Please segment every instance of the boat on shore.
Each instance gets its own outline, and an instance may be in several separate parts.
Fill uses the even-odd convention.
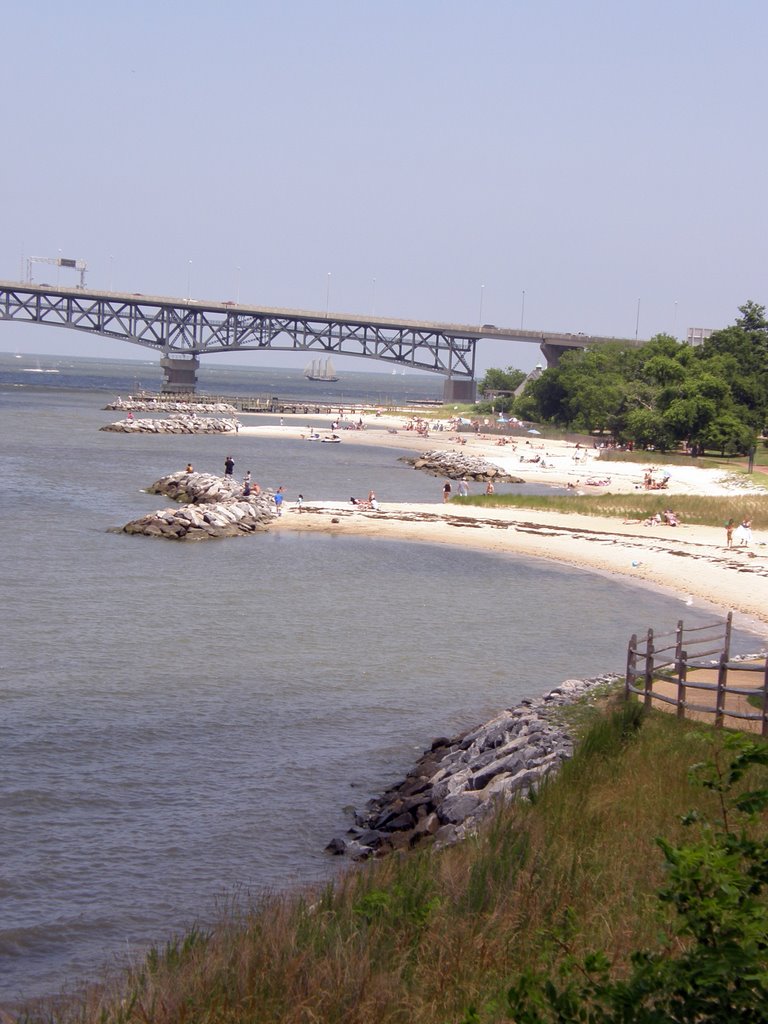
[[[326,382],[336,382],[340,378],[336,375],[330,355],[325,360],[319,359],[314,359],[305,367],[304,375],[309,381]]]

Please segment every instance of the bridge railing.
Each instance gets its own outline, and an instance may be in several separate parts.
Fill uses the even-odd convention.
[[[655,703],[675,707],[678,718],[712,716],[716,728],[739,721],[755,723],[762,736],[768,736],[768,660],[744,661],[731,659],[732,612],[724,620],[697,627],[686,627],[680,619],[675,630],[667,633],[656,633],[650,628],[642,638],[633,633],[628,645],[625,690],[627,699],[632,694],[642,697],[646,708],[652,708]],[[750,711],[749,697],[760,706]],[[754,676],[754,683],[746,682],[750,675]]]

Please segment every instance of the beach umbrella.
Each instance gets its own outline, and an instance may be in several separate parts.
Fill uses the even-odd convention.
[[[540,431],[534,428],[529,428],[531,429],[528,429],[527,433],[535,435],[540,435]]]

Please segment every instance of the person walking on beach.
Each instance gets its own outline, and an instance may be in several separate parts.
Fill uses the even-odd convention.
[[[279,486],[274,495],[274,501],[276,508],[278,516],[282,516],[283,490],[284,490],[283,486]]]
[[[748,517],[744,517],[736,531],[737,540],[740,546],[749,546],[752,540],[752,536],[751,521]]]
[[[486,484],[485,493],[487,495],[493,495],[495,491],[493,481],[489,479]]]
[[[447,479],[443,486],[443,503],[448,502],[451,496],[452,487],[450,483]]]
[[[228,455],[225,460],[224,467],[225,465],[225,478],[232,479],[234,470],[234,461],[230,455]]]
[[[732,548],[733,544],[733,536],[735,525],[735,521],[733,518],[729,518],[725,524],[726,536],[726,544],[727,548]]]
[[[469,492],[469,487],[467,482],[466,477],[462,477],[459,482],[458,487],[458,494],[460,497],[464,497],[468,496]]]

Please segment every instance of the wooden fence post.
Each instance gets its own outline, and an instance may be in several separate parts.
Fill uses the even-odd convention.
[[[677,699],[677,717],[680,719],[685,718],[686,685],[687,673],[687,651],[681,651],[679,659],[677,663],[678,676]]]
[[[768,736],[768,658],[766,658],[764,674],[762,697],[762,722],[761,735],[764,737]]]
[[[684,629],[683,621],[682,619],[677,622],[676,633],[675,658],[676,665],[679,665],[683,645]]]
[[[630,696],[630,686],[634,686],[636,681],[637,640],[637,635],[633,634],[630,639],[628,647],[627,658],[627,664],[625,680],[625,700],[629,700]]]
[[[650,627],[647,634],[646,649],[644,689],[644,707],[649,710],[652,706],[653,675],[654,661],[654,647],[653,643],[654,631]]]
[[[730,656],[730,649],[732,625],[732,612],[729,612],[726,621],[723,648],[720,658],[718,669],[715,721],[715,727],[719,728],[723,726],[727,681],[728,664]]]

